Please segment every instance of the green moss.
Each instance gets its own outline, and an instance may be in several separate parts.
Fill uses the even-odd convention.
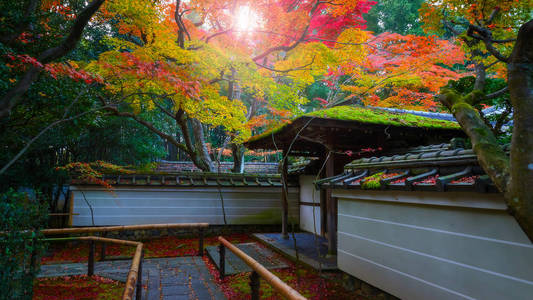
[[[474,128],[473,130],[478,134],[482,136],[487,136],[488,134],[487,129],[485,128]]]
[[[459,110],[475,111],[475,109],[469,104],[463,101],[457,101],[452,107],[451,111],[454,113],[458,111]]]
[[[380,172],[375,174],[374,174],[363,179],[362,181],[361,188],[364,189],[380,189],[381,187],[381,182],[380,182],[382,178],[385,173],[384,172]]]
[[[403,127],[416,127],[423,128],[446,129],[460,129],[459,123],[455,122],[428,118],[405,113],[397,113],[376,109],[348,106],[338,106],[327,109],[317,111],[302,115],[309,117],[314,117],[339,120],[352,121],[370,124],[379,124]],[[289,124],[285,124],[267,131],[261,134],[250,138],[247,142],[251,142],[279,132]]]

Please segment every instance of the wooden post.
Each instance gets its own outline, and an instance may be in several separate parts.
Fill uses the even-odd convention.
[[[253,271],[250,276],[251,297],[252,300],[258,300],[260,299],[259,295],[260,285],[260,278],[259,274],[255,271]]]
[[[337,234],[336,217],[336,200],[331,195],[331,191],[329,188],[325,193],[326,198],[327,212],[327,227],[328,249],[328,254],[332,255],[336,254],[336,238]],[[334,176],[334,154],[331,154],[326,164],[326,177],[330,177]]]
[[[282,208],[282,236],[285,240],[289,238],[288,233],[288,159],[287,154],[288,154],[286,150],[284,150],[283,153],[282,168],[281,172],[282,190],[281,200]]]
[[[141,253],[141,256],[139,264],[137,276],[136,293],[136,298],[137,300],[141,300],[142,298],[142,292],[143,288],[142,281],[142,269],[144,254],[144,248]]]
[[[224,279],[225,275],[225,248],[223,244],[220,244],[218,249],[219,251],[219,274],[221,279]]]
[[[68,222],[68,226],[71,227],[73,223],[74,204],[74,193],[71,189],[71,191],[69,191],[68,210],[69,208]]]
[[[95,242],[92,240],[90,240],[89,243],[89,249],[88,268],[88,276],[90,276],[94,275],[94,271],[95,255]]]
[[[108,245],[104,242],[102,242],[101,245],[100,262],[101,261],[105,260],[106,252],[106,245]],[[101,235],[102,237],[106,237],[107,235],[106,231],[105,233],[104,231]]]
[[[324,237],[326,236],[327,228],[326,229],[327,219],[327,215],[326,196],[326,190],[321,189],[320,192],[320,235]]]
[[[322,189],[319,190],[320,196],[320,235],[327,238],[327,211],[326,194],[326,190]],[[325,165],[327,161],[328,157],[327,152],[324,152],[320,157],[320,166]],[[326,178],[326,171],[324,168],[320,174],[317,174],[320,179]]]
[[[230,251],[242,260],[247,265],[269,284],[271,285],[273,289],[280,293],[285,299],[294,300],[307,300],[300,293],[289,286],[275,275],[269,271],[267,269],[254,259],[222,237],[220,235],[217,240]]]
[[[204,232],[203,228],[199,228],[199,255],[202,256],[204,255]]]

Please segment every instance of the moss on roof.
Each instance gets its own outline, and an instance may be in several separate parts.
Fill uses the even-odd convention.
[[[293,121],[301,117],[313,117],[338,120],[361,122],[361,123],[389,125],[403,127],[412,127],[438,129],[461,129],[457,122],[429,118],[406,113],[396,113],[378,109],[349,106],[337,106],[331,108],[312,112],[303,115],[292,120]],[[291,123],[287,123],[250,138],[245,142],[253,142],[269,135],[277,133]]]

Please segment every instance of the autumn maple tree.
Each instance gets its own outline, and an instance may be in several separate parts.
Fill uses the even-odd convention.
[[[438,109],[438,104],[434,99],[434,95],[450,80],[457,80],[466,74],[453,68],[455,64],[464,64],[464,55],[460,48],[449,41],[440,39],[435,36],[402,35],[386,32],[376,36],[368,34],[367,42],[362,46],[366,54],[361,61],[350,61],[340,64],[337,70],[331,70],[326,81],[334,92],[328,102],[336,104],[348,102],[374,106],[421,110],[434,110]]]
[[[8,6],[15,14],[8,16],[1,43],[17,50],[7,50],[8,67],[17,75],[0,100],[0,117],[5,119],[22,100],[27,101],[23,96],[38,78],[64,76],[93,85],[100,93],[101,108],[114,115],[131,119],[185,152],[200,169],[207,171],[215,171],[212,158],[206,146],[206,131],[221,127],[228,134],[222,146],[230,145],[234,154],[234,161],[242,166],[244,149],[239,143],[250,135],[251,129],[264,125],[273,119],[285,119],[300,111],[300,106],[307,101],[302,95],[302,90],[340,60],[330,51],[338,38],[361,42],[364,36],[358,32],[364,27],[363,14],[368,12],[375,2],[359,0],[316,1],[208,1],[139,1],[95,0],[90,2],[53,0],[41,1],[29,0]],[[100,40],[104,50],[94,61],[65,59],[77,46],[87,29],[99,28],[108,32]],[[155,124],[151,116],[156,113],[167,118],[166,125]],[[241,14],[246,11],[255,23],[243,24]],[[349,47],[354,59],[357,55],[357,47]],[[72,121],[74,117],[65,116],[64,121]]]
[[[462,1],[448,0],[446,1],[427,1],[421,12],[426,25],[427,30],[446,31],[458,37],[458,41],[465,51],[475,70],[475,81],[471,90],[467,92],[459,90],[452,84],[442,88],[439,99],[453,114],[469,137],[480,164],[498,188],[504,194],[510,211],[531,240],[533,240],[533,194],[529,191],[533,181],[533,154],[530,150],[533,146],[533,137],[531,133],[533,109],[533,20],[530,20],[533,7],[533,1]],[[505,94],[509,90],[509,104],[513,113],[511,149],[510,155],[506,153],[500,144],[491,124],[486,122],[476,107],[488,99]],[[492,77],[502,77],[507,79],[508,86],[487,95],[485,87],[487,79]]]
[[[133,119],[185,152],[199,168],[205,171],[216,171],[205,141],[206,126],[210,128],[222,126],[229,135],[223,146],[230,143],[234,154],[235,172],[241,164],[244,148],[239,144],[250,135],[250,129],[264,124],[266,119],[261,113],[265,107],[274,114],[285,114],[298,111],[299,105],[305,103],[300,91],[314,81],[314,77],[323,74],[331,60],[327,55],[322,55],[343,31],[356,30],[363,25],[362,14],[368,11],[375,1],[334,1],[326,3],[319,1],[215,1],[196,1],[153,4],[149,1],[143,5],[141,0],[136,11],[125,7],[118,13],[121,17],[116,25],[122,36],[109,38],[107,42],[114,48],[100,55],[99,59],[85,68],[105,79],[107,95],[101,97],[103,105],[113,114]],[[175,122],[178,129],[174,132],[159,128],[141,116],[143,111],[157,110]],[[248,10],[258,22],[255,28],[243,28],[238,24],[240,20],[237,16],[241,10]],[[131,21],[139,15],[141,10],[147,18],[141,22]],[[103,5],[103,13],[121,8]]]

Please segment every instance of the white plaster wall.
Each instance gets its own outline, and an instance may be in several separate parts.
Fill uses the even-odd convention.
[[[428,193],[403,193],[372,191],[334,191],[333,195],[339,197],[338,216],[338,264],[340,269],[403,299],[533,299],[533,246],[516,222],[502,207],[503,199],[498,195],[489,195],[474,193],[434,193],[433,201]],[[445,200],[449,196],[448,206]],[[425,204],[421,199],[428,199]]]
[[[319,206],[300,205],[300,228],[301,230],[317,234],[320,234],[321,230],[320,216],[321,214]],[[308,175],[303,175],[299,177],[300,189],[300,202],[315,203],[320,204],[320,190],[316,190],[313,183],[316,179],[316,176]],[[312,220],[314,216],[315,221]]]
[[[113,193],[95,186],[72,186],[74,207],[73,212],[80,215],[73,215],[73,226],[93,226],[90,206],[93,210],[94,225],[125,225],[171,223],[204,222],[216,225],[224,224],[223,213],[219,188],[213,187],[184,188],[178,187],[137,187],[131,186],[115,187]],[[250,187],[238,188],[221,188],[227,220],[228,224],[281,224],[281,189],[268,187]],[[298,188],[289,188],[289,216],[298,223]]]

